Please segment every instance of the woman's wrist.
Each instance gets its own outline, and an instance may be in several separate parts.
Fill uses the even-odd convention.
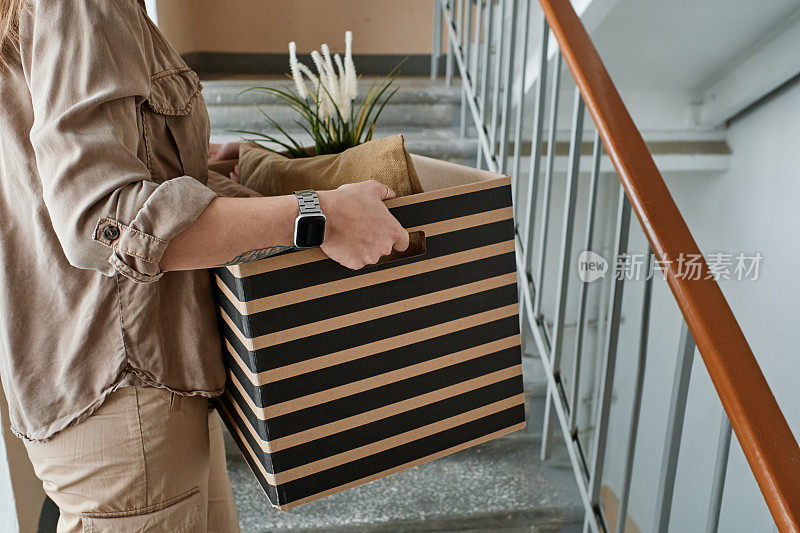
[[[319,200],[321,212],[326,216],[325,241],[329,240],[336,230],[336,227],[339,217],[337,212],[339,195],[336,190],[329,190],[325,191],[318,191],[317,193]]]

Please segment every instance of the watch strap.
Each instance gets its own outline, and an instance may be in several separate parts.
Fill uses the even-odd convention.
[[[319,203],[319,199],[315,190],[304,190],[302,191],[295,191],[294,193],[296,196],[299,204],[300,214],[321,214],[322,212]]]

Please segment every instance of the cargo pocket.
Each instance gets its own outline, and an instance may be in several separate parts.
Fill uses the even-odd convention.
[[[201,94],[202,86],[196,73],[188,67],[180,67],[160,72],[150,78],[151,94],[142,106],[141,110],[147,165],[154,181],[160,183],[176,177],[186,175],[191,176],[205,183],[207,179],[207,155],[210,126],[207,111]]]
[[[170,532],[179,533],[195,531],[201,514],[201,494],[198,486],[188,492],[161,503],[137,510],[120,512],[100,513],[81,513],[81,520],[84,533],[119,533],[131,531],[142,532]]]

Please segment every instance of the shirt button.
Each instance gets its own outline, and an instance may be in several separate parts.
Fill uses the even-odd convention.
[[[115,226],[108,226],[103,229],[103,234],[105,238],[112,241],[117,239],[120,234],[119,229]]]

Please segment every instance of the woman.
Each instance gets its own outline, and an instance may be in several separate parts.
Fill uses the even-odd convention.
[[[0,41],[3,47],[0,86],[0,369],[14,432],[25,440],[28,453],[47,493],[60,507],[59,531],[238,531],[218,419],[210,416],[208,399],[221,394],[225,381],[208,272],[202,270],[246,257],[259,258],[292,245],[299,200],[293,196],[266,198],[222,198],[206,186],[209,124],[197,77],[149,20],[139,0],[0,0]],[[322,250],[344,266],[358,268],[407,245],[408,235],[381,202],[394,193],[373,181],[319,193],[319,202],[328,222]]]

